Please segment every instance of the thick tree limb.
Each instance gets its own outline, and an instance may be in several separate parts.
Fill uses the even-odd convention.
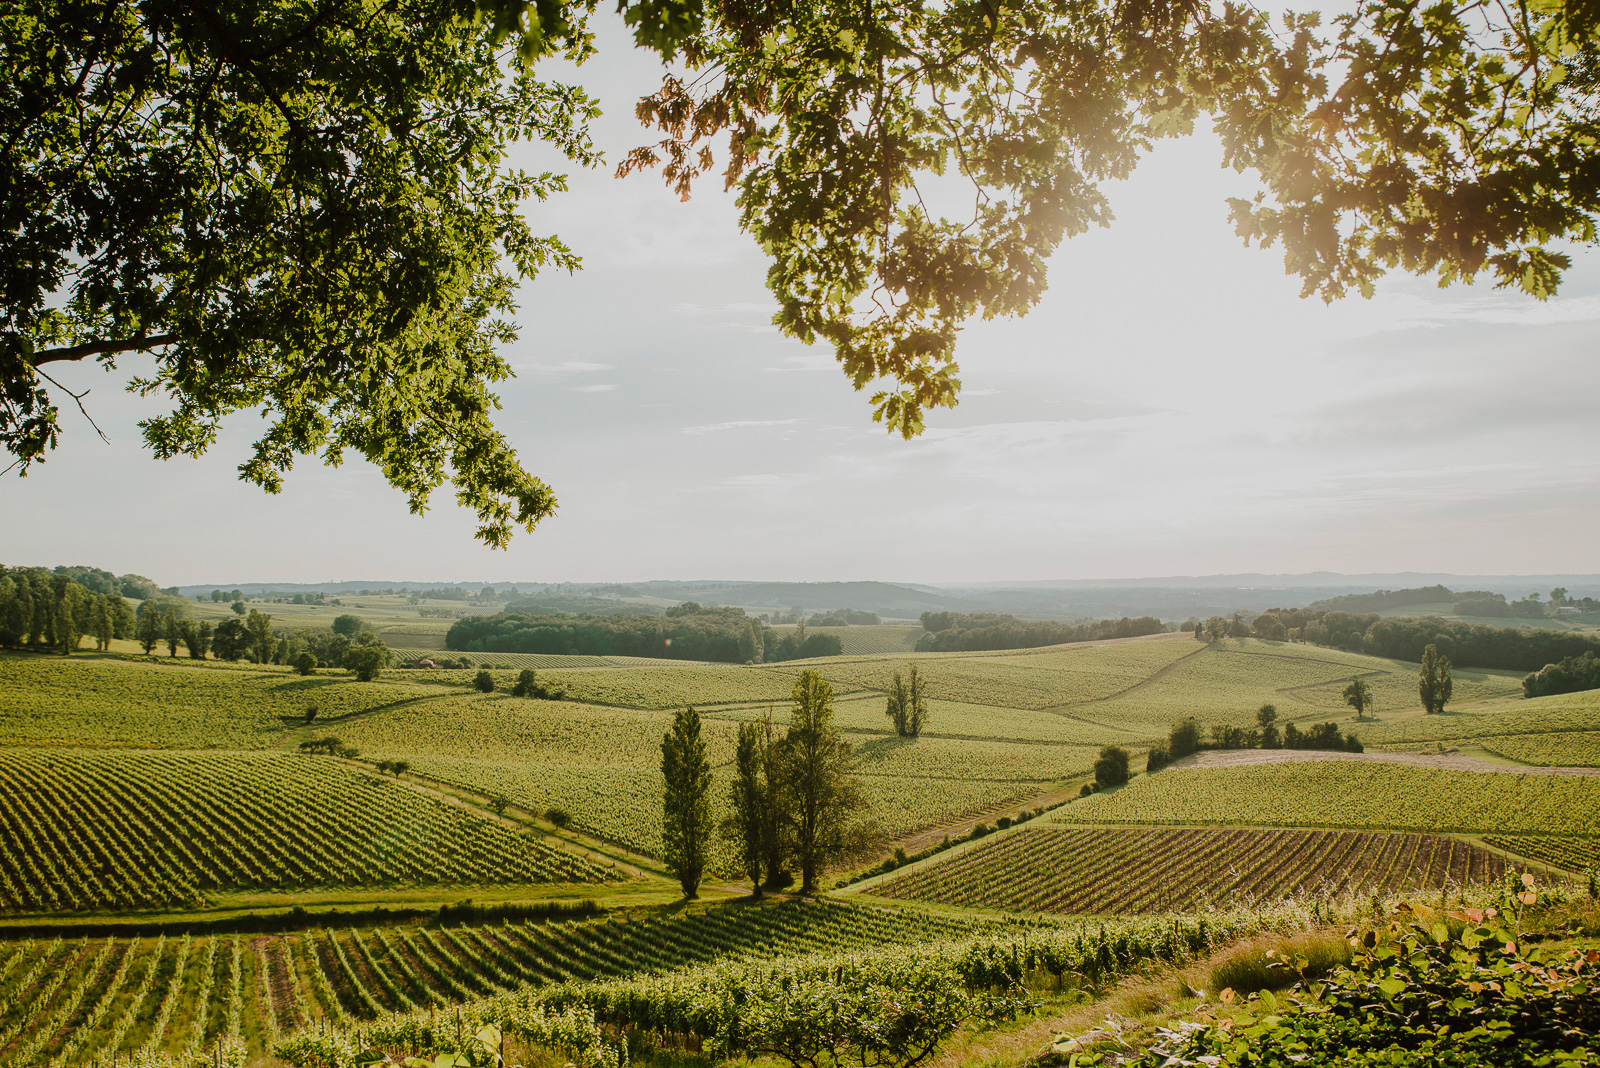
[[[117,340],[86,342],[78,345],[39,350],[26,360],[34,367],[49,363],[80,360],[89,356],[151,349],[174,343],[179,340],[178,335],[169,333],[151,336]]]

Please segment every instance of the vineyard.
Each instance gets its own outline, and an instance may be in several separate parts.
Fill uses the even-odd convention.
[[[221,1042],[248,1045],[257,1057],[297,1027],[350,1026],[388,1013],[436,1009],[524,987],[645,976],[712,962],[726,963],[967,937],[994,925],[854,907],[775,904],[763,907],[732,907],[666,918],[485,926],[341,928],[275,936],[201,936],[0,943],[0,1064],[79,1064],[120,1055],[191,1055]]]
[[[211,891],[345,886],[589,882],[613,878],[611,871],[390,782],[313,757],[249,754],[0,750],[0,906],[8,910],[48,911],[145,908],[197,904]]]
[[[1053,818],[1060,823],[1100,824],[1109,823],[1315,827],[1508,834],[1600,835],[1600,777],[1443,770],[1373,762],[1327,760],[1192,770],[1169,770],[1136,779],[1124,789],[1083,799],[1061,809]]]
[[[1216,908],[1217,904],[1262,904],[1285,898],[1327,898],[1352,892],[1389,894],[1463,886],[1501,877],[1506,865],[1502,857],[1451,837],[1378,832],[1077,828],[1027,828],[979,844],[945,860],[880,881],[866,891],[881,896],[967,907],[1086,914],[1130,914]]]
[[[1449,708],[1446,713],[1368,725],[1362,728],[1362,736],[1375,744],[1392,746],[1410,743],[1452,740],[1464,741],[1495,736],[1600,731],[1600,690],[1575,693],[1461,708]]]
[[[1567,766],[1600,767],[1600,731],[1586,732],[1524,734],[1482,737],[1475,740],[1476,744],[1491,752],[1525,764],[1544,766]]]
[[[1600,867],[1600,840],[1593,838],[1580,838],[1534,835],[1515,836],[1491,835],[1484,838],[1485,843],[1513,853],[1574,871],[1583,871]]]
[[[1013,990],[1028,980],[1049,988],[1094,988],[1154,962],[1187,960],[1248,933],[1305,926],[1311,914],[1296,908],[1257,912],[1230,910],[1199,917],[1079,923],[991,924],[941,932],[907,915],[900,920],[912,928],[876,946],[866,943],[845,950],[825,944],[801,945],[794,956],[744,955],[744,959],[609,980],[528,986],[464,1004],[459,1016],[467,1033],[487,1022],[515,1031],[547,1023],[553,1013],[577,1011],[585,1018],[616,1028],[693,1037],[714,1047],[764,1027],[784,1027],[808,1006],[872,1004],[892,1010],[907,994],[935,999],[955,990]],[[276,1048],[291,1064],[312,1068],[336,1051],[355,1049],[358,1041],[393,1050],[449,1048],[432,1009],[350,1021],[333,1034],[306,1033]]]

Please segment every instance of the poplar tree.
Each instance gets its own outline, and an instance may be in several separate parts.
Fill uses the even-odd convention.
[[[755,722],[740,723],[734,762],[735,774],[730,789],[730,813],[722,824],[723,837],[736,845],[744,873],[751,879],[756,896],[760,897],[764,878],[774,873],[768,869],[767,830],[771,822],[769,811],[772,799],[765,780],[766,746],[762,725]]]
[[[801,894],[815,894],[818,875],[828,862],[846,851],[849,817],[865,804],[854,776],[853,752],[833,723],[831,686],[814,670],[802,671],[794,686],[791,720],[780,751],[788,797],[784,815],[792,835],[794,855],[801,872]]]
[[[663,858],[668,868],[678,875],[685,897],[695,899],[706,865],[712,824],[710,808],[711,767],[707,758],[699,714],[692,706],[675,714],[673,729],[664,735],[662,745],[662,770],[664,781],[663,810]]]
[[[927,705],[925,695],[925,686],[916,665],[912,664],[909,669],[909,676],[906,688],[908,732],[911,737],[919,737],[927,718]]]
[[[887,697],[886,712],[897,734],[902,737],[908,734],[909,701],[906,686],[901,672],[895,671]]]
[[[1435,644],[1429,644],[1424,648],[1419,674],[1419,696],[1426,713],[1433,714],[1442,712],[1453,691],[1453,684],[1450,659],[1440,652]]]

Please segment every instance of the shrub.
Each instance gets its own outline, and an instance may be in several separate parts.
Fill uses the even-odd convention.
[[[314,674],[317,667],[317,658],[309,652],[303,651],[294,660],[293,667],[303,676],[308,676]]]
[[[1094,766],[1096,785],[1102,787],[1109,787],[1125,784],[1130,777],[1129,755],[1125,749],[1114,745],[1104,746]]]
[[[491,674],[486,670],[480,670],[475,677],[473,685],[478,691],[485,693],[490,693],[494,691],[495,687],[495,683]]]
[[[1157,744],[1151,747],[1147,755],[1146,773],[1150,774],[1161,770],[1172,762],[1172,758],[1168,749],[1165,745]]]
[[[546,812],[545,816],[551,823],[560,828],[564,828],[568,826],[571,820],[569,813],[561,809],[551,809]]]

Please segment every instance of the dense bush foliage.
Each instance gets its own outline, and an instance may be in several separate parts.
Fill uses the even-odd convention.
[[[1132,1063],[1140,1068],[1198,1065],[1286,1065],[1321,1057],[1345,1066],[1535,1066],[1594,1063],[1600,1026],[1600,954],[1595,947],[1525,952],[1514,927],[1492,909],[1440,914],[1419,905],[1410,910],[1415,922],[1361,935],[1351,968],[1337,970],[1327,982],[1302,985],[1288,1000],[1263,994],[1243,1004],[1242,1016],[1227,1010],[1170,1033]]]
[[[1276,725],[1275,709],[1267,704],[1258,713],[1259,727],[1250,729],[1235,725],[1213,724],[1209,740],[1203,735],[1198,718],[1187,717],[1172,728],[1167,743],[1157,743],[1150,748],[1147,758],[1147,772],[1154,772],[1177,760],[1202,750],[1277,749],[1318,750],[1361,752],[1365,749],[1355,734],[1343,734],[1333,721],[1315,724],[1304,730],[1294,723],[1285,724],[1280,734]],[[1270,710],[1274,713],[1270,718],[1265,714]]]
[[[1600,688],[1600,659],[1593,651],[1580,656],[1566,657],[1558,663],[1547,664],[1541,669],[1526,676],[1522,683],[1524,696],[1531,698]]]
[[[1032,648],[1072,642],[1134,637],[1165,632],[1170,628],[1159,620],[1148,616],[1135,619],[1102,620],[1080,625],[1053,621],[1025,621],[1011,615],[985,613],[965,614],[949,612],[929,612],[921,614],[921,622],[928,632],[916,643],[915,652],[974,651]]]

